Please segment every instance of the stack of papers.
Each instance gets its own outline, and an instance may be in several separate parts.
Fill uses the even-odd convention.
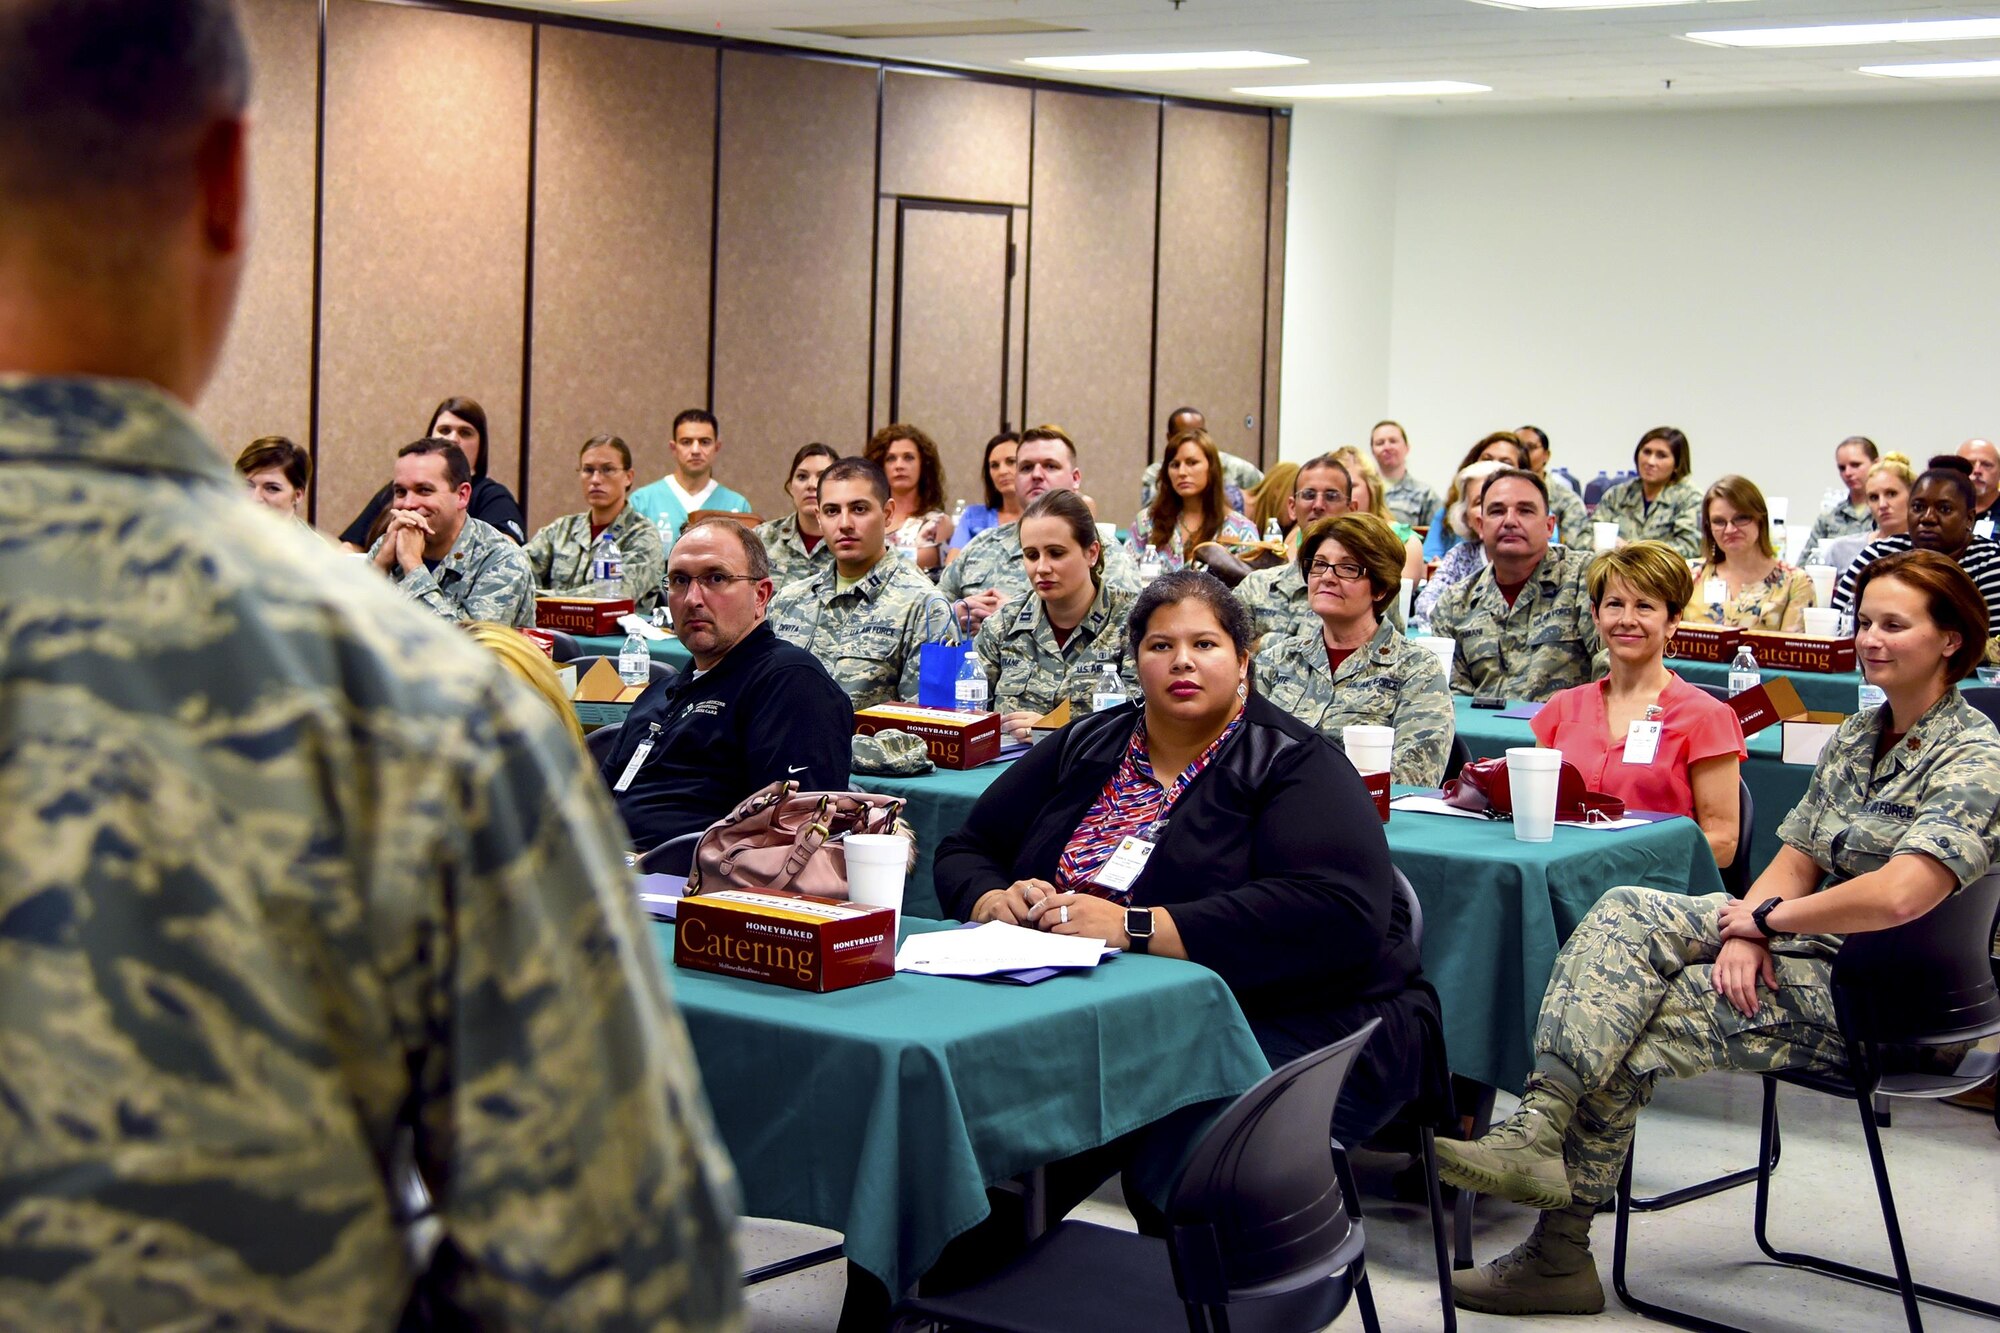
[[[618,626],[629,634],[635,632],[647,641],[665,641],[673,636],[666,630],[652,624],[650,620],[633,612],[619,618]]]
[[[1042,969],[1066,970],[1091,968],[1117,952],[1100,939],[1060,935],[1000,922],[990,922],[975,927],[913,934],[904,941],[896,957],[897,970],[937,976],[980,977]]]

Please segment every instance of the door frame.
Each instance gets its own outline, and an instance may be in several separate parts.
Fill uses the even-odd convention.
[[[1014,221],[1015,205],[989,204],[906,196],[896,196],[889,365],[889,421],[900,421],[900,386],[903,321],[905,222],[910,211],[951,212],[1003,216],[1007,225],[1003,261],[1003,283],[1001,349],[998,386],[999,415],[996,430],[1012,430],[1008,400],[1012,351],[1012,285],[1017,273]]]

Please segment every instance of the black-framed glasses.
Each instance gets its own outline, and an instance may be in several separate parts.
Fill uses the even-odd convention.
[[[1336,577],[1344,581],[1355,581],[1364,577],[1368,571],[1361,564],[1350,561],[1330,562],[1316,557],[1309,566],[1309,574],[1312,578],[1319,579],[1331,576]]]
[[[665,577],[666,586],[671,594],[685,595],[692,585],[698,582],[709,593],[719,593],[725,590],[729,584],[739,581],[754,582],[758,581],[754,575],[739,575],[716,571],[693,576],[683,572],[671,572]]]

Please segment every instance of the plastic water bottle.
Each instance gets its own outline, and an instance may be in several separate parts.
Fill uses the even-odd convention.
[[[988,683],[976,654],[968,653],[964,658],[954,685],[954,696],[956,711],[979,713],[987,711]]]
[[[1143,550],[1139,563],[1139,575],[1143,583],[1149,583],[1159,577],[1165,572],[1161,556],[1158,549],[1148,544]]]
[[[1185,568],[1186,556],[1182,531],[1177,523],[1172,540],[1171,549],[1171,566],[1175,569]]]
[[[1761,675],[1753,651],[1746,645],[1739,649],[1731,663],[1728,680],[1729,696],[1734,697],[1756,688],[1761,684]]]
[[[621,597],[623,570],[622,550],[607,529],[596,544],[591,564],[591,581],[597,595],[605,597]]]
[[[954,530],[962,525],[967,505],[963,498],[959,498],[956,502],[951,516]]]
[[[1103,711],[1123,705],[1129,699],[1114,666],[1108,662],[1100,665],[1098,676],[1093,686],[1091,701],[1093,711]]]
[[[628,634],[621,648],[618,659],[618,672],[622,682],[628,685],[645,685],[650,679],[650,656],[644,638],[635,630]]]
[[[1278,521],[1275,516],[1268,518],[1263,533],[1263,540],[1268,543],[1278,543],[1283,541],[1283,534]]]

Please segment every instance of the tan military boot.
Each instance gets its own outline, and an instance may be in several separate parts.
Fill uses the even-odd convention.
[[[1572,1199],[1565,1167],[1563,1141],[1571,1107],[1530,1092],[1518,1111],[1479,1140],[1467,1143],[1439,1138],[1436,1142],[1440,1179],[1445,1183],[1544,1210],[1565,1208]]]
[[[1453,1274],[1454,1303],[1465,1310],[1500,1315],[1555,1314],[1595,1314],[1604,1310],[1605,1298],[1588,1245],[1588,1231],[1594,1207],[1580,1202],[1562,1210],[1543,1213],[1530,1237],[1504,1256],[1482,1267]]]

